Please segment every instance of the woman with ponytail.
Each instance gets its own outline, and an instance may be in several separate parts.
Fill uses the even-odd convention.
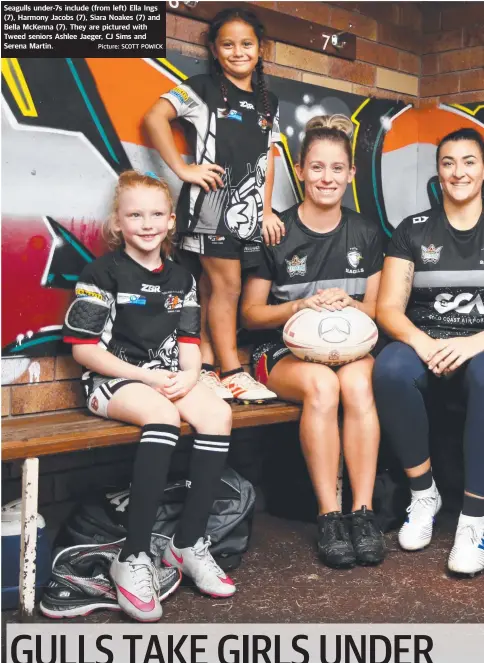
[[[304,308],[338,310],[351,305],[374,318],[383,258],[381,238],[377,224],[340,205],[347,186],[355,176],[350,139],[353,124],[345,115],[314,117],[306,126],[297,173],[305,188],[305,201],[281,214],[287,232],[277,246],[263,246],[263,259],[257,273],[248,279],[242,303],[242,317],[247,328],[269,330],[267,341],[254,352],[255,371],[259,380],[266,383],[282,399],[303,404],[300,431],[301,444],[319,506],[318,529],[318,551],[323,562],[334,567],[375,564],[383,560],[385,553],[383,537],[376,525],[372,508],[372,499],[380,434],[371,381],[374,358],[370,356],[334,369],[325,365],[305,362],[295,357],[283,343],[281,329],[294,313]],[[352,489],[353,501],[352,513],[343,517],[337,498],[337,477],[341,443],[338,422],[338,410],[341,402],[344,411],[342,445]]]
[[[194,76],[162,96],[146,116],[146,127],[153,143],[165,162],[184,183],[178,200],[177,217],[180,249],[199,255],[202,271],[199,285],[202,313],[201,349],[203,363],[200,379],[223,398],[245,402],[262,402],[277,396],[242,370],[238,356],[236,340],[236,322],[242,270],[259,266],[263,237],[266,243],[277,244],[284,233],[284,225],[270,209],[275,168],[270,145],[279,139],[277,98],[266,89],[263,72],[262,49],[265,31],[257,17],[252,13],[235,7],[217,13],[209,28],[207,40],[211,62],[211,73]],[[170,124],[176,118],[184,119],[195,162],[187,164],[182,158],[175,144]],[[216,359],[221,365],[221,381],[215,371]]]

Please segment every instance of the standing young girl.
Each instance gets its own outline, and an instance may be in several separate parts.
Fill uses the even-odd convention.
[[[216,391],[222,398],[246,401],[262,401],[275,398],[275,394],[243,372],[237,353],[236,336],[237,308],[241,290],[241,270],[258,267],[261,250],[261,231],[266,243],[277,244],[284,233],[284,225],[270,209],[275,167],[270,145],[279,139],[277,98],[266,89],[263,72],[262,47],[265,29],[253,13],[229,7],[216,15],[207,33],[212,74],[194,76],[161,97],[146,116],[146,127],[153,143],[166,163],[184,183],[178,200],[177,215],[181,249],[199,254],[202,270],[200,285],[202,316],[201,344],[202,364],[201,380]],[[179,117],[188,122],[187,133],[195,158],[194,164],[187,164],[177,150],[169,123]],[[215,358],[221,363],[221,382],[214,370]],[[254,71],[257,81],[255,88],[253,81]]]
[[[283,399],[303,404],[300,428],[301,444],[319,506],[318,531],[318,554],[326,564],[336,567],[350,567],[356,564],[377,564],[383,560],[385,553],[383,537],[376,524],[371,508],[380,434],[371,381],[373,359],[369,356],[336,369],[320,364],[305,362],[293,356],[282,340],[281,328],[293,314],[305,308],[339,310],[350,305],[374,318],[383,257],[380,234],[376,225],[355,212],[340,206],[345,192],[355,173],[349,136],[352,130],[351,121],[343,115],[315,117],[307,125],[297,169],[298,176],[305,185],[305,201],[281,214],[286,226],[286,235],[278,246],[264,247],[264,259],[257,273],[250,277],[244,292],[242,314],[247,328],[270,330],[267,342],[254,352],[255,373]],[[338,422],[338,410],[340,401],[344,409],[343,448],[353,495],[353,509],[349,517],[343,517],[337,499],[337,477],[341,443]]]
[[[180,419],[189,422],[196,431],[190,469],[191,488],[177,532],[165,550],[164,563],[176,566],[193,579],[200,591],[219,597],[231,596],[236,591],[233,583],[217,565],[208,550],[210,542],[204,535],[217,483],[227,456],[231,427],[231,409],[203,385],[197,383],[200,369],[199,332],[199,310],[194,279],[185,269],[168,259],[175,222],[170,193],[165,182],[129,170],[120,176],[115,195],[113,212],[106,226],[108,238],[116,249],[91,263],[84,269],[76,286],[76,298],[67,312],[64,327],[64,340],[73,344],[73,357],[87,369],[82,378],[89,410],[100,416],[141,426],[141,438],[135,461],[130,496],[127,537],[119,557],[112,564],[110,572],[117,591],[118,604],[127,614],[139,621],[156,621],[163,615],[158,596],[157,578],[150,555],[151,530],[166,483],[170,459],[180,433]]]

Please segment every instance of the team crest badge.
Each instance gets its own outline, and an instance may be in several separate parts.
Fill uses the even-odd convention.
[[[425,264],[429,263],[433,264],[437,264],[439,262],[443,246],[437,247],[432,244],[427,247],[421,245],[421,252],[422,262]]]
[[[307,269],[307,256],[300,258],[295,254],[290,260],[285,260],[286,264],[287,272],[290,277],[299,276],[305,276]]]
[[[347,254],[347,259],[349,264],[351,268],[356,269],[359,265],[360,261],[364,258],[363,257],[360,252],[356,247],[354,247],[349,250]]]
[[[265,133],[269,130],[268,129],[269,124],[267,119],[264,115],[260,114],[258,116],[258,124],[262,132]]]
[[[168,311],[172,311],[180,309],[182,306],[182,299],[177,295],[173,295],[171,294],[166,298],[164,306]]]

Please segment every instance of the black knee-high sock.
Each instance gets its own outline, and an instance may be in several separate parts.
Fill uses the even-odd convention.
[[[143,427],[139,446],[136,455],[131,486],[128,516],[128,528],[127,537],[120,555],[120,560],[124,561],[129,555],[141,552],[149,553],[152,528],[156,515],[158,505],[165,488],[171,455],[178,441],[180,429],[176,426],[161,424],[151,424]]]
[[[175,547],[182,548],[193,546],[199,538],[204,536],[210,511],[214,501],[220,477],[228,454],[230,439],[230,435],[219,435],[197,434],[195,438],[190,465],[190,478],[191,486],[188,492],[184,510],[174,539]]]

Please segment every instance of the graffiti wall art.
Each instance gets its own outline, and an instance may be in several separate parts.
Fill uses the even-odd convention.
[[[22,366],[25,371],[33,358],[70,352],[61,341],[61,326],[76,281],[83,266],[105,251],[100,228],[110,209],[112,192],[118,174],[128,168],[157,172],[167,180],[176,198],[182,184],[164,164],[144,133],[141,120],[158,96],[192,74],[205,72],[206,62],[169,52],[168,59],[34,59],[2,59],[2,230],[2,351],[5,358],[18,358],[19,367],[1,371],[4,385],[13,380]],[[484,104],[444,105],[434,109],[417,110],[410,105],[383,99],[366,99],[355,95],[275,77],[268,77],[270,87],[280,99],[282,139],[276,150],[276,176],[273,205],[280,212],[302,199],[303,193],[293,170],[305,124],[313,115],[339,112],[350,116],[354,124],[353,147],[357,170],[353,186],[346,194],[345,204],[371,217],[389,237],[402,218],[415,211],[440,203],[440,193],[434,165],[436,144],[444,134],[462,126],[473,126],[484,132]],[[192,159],[180,128],[176,130],[176,143],[187,162]]]

